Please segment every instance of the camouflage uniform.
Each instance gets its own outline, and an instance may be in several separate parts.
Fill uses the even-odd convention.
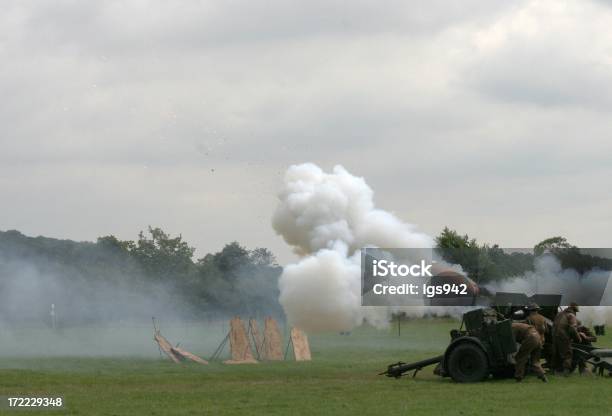
[[[571,306],[561,312],[555,317],[553,329],[553,369],[558,370],[562,368],[567,373],[571,372],[572,368],[572,341],[578,342],[582,341],[577,331],[578,323],[575,315],[576,309]]]
[[[516,354],[515,359],[515,377],[519,382],[525,376],[525,367],[530,357],[531,359],[532,369],[540,379],[545,380],[544,371],[540,364],[539,360],[540,352],[542,345],[541,337],[537,331],[533,326],[523,323],[512,323],[512,331],[515,341],[521,344],[519,350]]]

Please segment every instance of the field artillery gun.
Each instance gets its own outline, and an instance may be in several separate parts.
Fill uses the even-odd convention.
[[[412,363],[399,362],[390,365],[381,375],[398,378],[413,370],[413,377],[425,367],[437,364],[434,374],[444,377],[450,377],[457,382],[475,382],[485,380],[490,376],[499,377],[510,377],[514,372],[514,360],[512,356],[518,348],[512,333],[512,322],[524,320],[524,306],[538,300],[543,306],[540,313],[547,319],[550,335],[553,321],[559,309],[561,295],[535,295],[529,298],[524,295],[505,293],[498,293],[496,304],[495,308],[480,308],[464,313],[460,328],[451,330],[451,341],[443,354],[432,358]],[[573,344],[575,367],[578,360],[592,365],[598,375],[604,375],[605,370],[612,376],[612,349],[599,348],[588,344]],[[543,347],[543,356],[547,362],[544,366],[550,363],[552,354],[552,339],[548,334]]]
[[[491,376],[504,376],[513,372],[512,354],[518,350],[512,334],[512,321],[501,316],[492,308],[481,308],[464,313],[460,328],[451,330],[451,342],[442,355],[425,360],[409,364],[401,362],[389,365],[386,371],[380,374],[398,378],[410,371],[414,371],[413,377],[423,368],[437,363],[434,373],[443,377],[450,377],[457,382],[476,382],[481,381]]]

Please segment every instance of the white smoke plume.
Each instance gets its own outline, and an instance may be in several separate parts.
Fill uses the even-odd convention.
[[[562,301],[567,304],[573,301],[580,301],[585,291],[600,289],[596,292],[602,289],[609,280],[610,272],[601,270],[592,270],[584,274],[572,269],[563,269],[559,260],[553,254],[546,254],[534,259],[534,271],[530,271],[520,276],[492,283],[486,287],[494,291],[520,292],[529,295],[537,293],[547,294],[559,293],[564,295]],[[608,296],[612,293],[607,290],[602,296]]]
[[[606,306],[580,306],[580,311],[577,315],[578,319],[582,321],[583,324],[589,326],[598,325],[602,325],[612,321],[612,307]]]
[[[582,274],[573,269],[563,269],[561,263],[554,255],[547,254],[534,259],[534,271],[530,271],[520,276],[492,283],[486,286],[490,291],[514,292],[523,293],[530,295],[538,293],[543,294],[563,294],[562,303],[566,305],[576,300],[580,305],[581,299],[586,292],[593,292],[600,293],[601,288],[605,287],[599,304],[606,305],[612,304],[612,287],[609,283],[611,279],[611,272],[603,270],[592,270]],[[578,316],[586,325],[600,325],[612,320],[612,307],[604,306],[582,306]]]
[[[280,301],[290,322],[307,331],[343,331],[359,325],[365,321],[376,326],[386,326],[391,312],[402,311],[413,317],[428,315],[447,315],[460,316],[466,307],[432,307],[420,305],[405,307],[361,307],[360,248],[365,247],[398,248],[431,248],[435,244],[431,237],[418,231],[415,226],[401,221],[391,213],[376,208],[373,199],[373,192],[363,178],[353,176],[341,166],[335,166],[330,174],[313,164],[292,165],[287,171],[279,197],[279,203],[272,219],[273,228],[302,257],[297,263],[286,266],[279,280]],[[486,286],[491,292],[502,291],[530,294],[564,293],[563,303],[578,300],[581,290],[591,284],[595,286],[610,279],[610,271],[592,271],[582,275],[571,269],[563,269],[555,256],[544,256],[536,259],[533,272]],[[612,307],[584,307],[580,317],[586,324],[601,324],[612,319]],[[612,287],[607,287],[602,304],[612,304]],[[445,264],[449,268],[461,271],[460,266]]]
[[[290,322],[308,331],[347,330],[366,321],[375,325],[385,324],[388,320],[389,308],[361,307],[360,252],[361,247],[398,247],[431,248],[434,242],[430,236],[417,231],[415,226],[403,222],[389,212],[375,208],[372,190],[363,179],[352,175],[341,166],[334,166],[332,173],[326,173],[316,165],[307,163],[290,167],[286,173],[282,190],[278,196],[280,201],[272,220],[273,227],[302,258],[297,263],[286,266],[279,280],[280,300]],[[414,311],[422,314],[425,308],[420,308]]]

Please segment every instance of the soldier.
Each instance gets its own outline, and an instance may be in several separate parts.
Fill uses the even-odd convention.
[[[578,325],[576,315],[579,310],[578,304],[572,302],[569,307],[558,313],[554,320],[553,331],[553,370],[557,371],[562,368],[564,376],[568,376],[572,370],[572,340],[579,343],[581,339],[577,329]]]
[[[525,309],[528,315],[525,320],[526,323],[534,327],[538,333],[540,337],[541,345],[539,349],[534,352],[534,359],[539,362],[541,356],[545,345],[546,337],[548,331],[548,327],[546,318],[539,313],[540,308],[538,304],[534,303],[530,303]],[[550,366],[550,363],[547,364]]]
[[[532,303],[525,308],[526,312],[527,310],[528,315],[525,321],[536,329],[539,334],[541,338],[542,345],[544,344],[546,336],[547,331],[547,327],[546,318],[539,313],[540,307],[536,303]]]
[[[547,383],[547,379],[539,361],[539,357],[542,344],[541,338],[534,326],[523,323],[512,323],[512,333],[517,343],[520,343],[520,347],[515,357],[515,378],[517,382],[521,382],[524,377],[526,364],[531,357],[532,369],[540,380]]]
[[[581,344],[591,346],[593,342],[597,342],[597,337],[589,327],[582,325],[581,321],[579,319],[577,322],[577,330],[579,335],[581,339]]]
[[[581,321],[577,319],[577,331],[580,338],[579,344],[590,347],[592,343],[597,341],[597,337],[593,333],[589,327],[583,325]],[[580,374],[585,375],[590,375],[591,371],[589,367],[585,358],[579,355],[573,357],[573,365],[571,366],[577,365],[579,369]]]

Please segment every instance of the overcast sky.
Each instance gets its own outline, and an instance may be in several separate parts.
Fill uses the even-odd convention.
[[[529,247],[549,236],[562,235],[579,246],[611,247],[612,167],[612,1],[493,1],[489,0],[357,1],[223,1],[25,1],[3,2],[0,21],[0,230],[17,229],[28,234],[89,241],[108,233],[130,240],[150,224],[182,235],[203,254],[236,239],[249,247],[267,246],[284,262],[292,256],[270,227],[270,219],[284,170],[292,163],[314,162],[327,169],[338,163],[365,179],[374,189],[377,204],[434,236],[446,224],[479,240],[509,247]]]

